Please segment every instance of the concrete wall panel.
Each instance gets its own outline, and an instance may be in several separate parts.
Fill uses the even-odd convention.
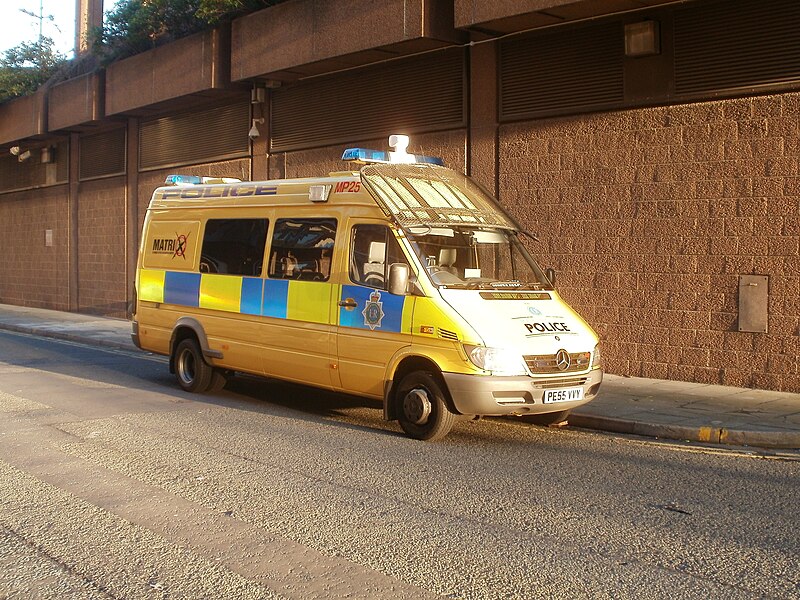
[[[69,310],[69,290],[68,285],[69,263],[69,237],[68,186],[63,185],[2,195],[0,202],[0,255],[3,259],[0,263],[0,303],[60,310]],[[46,246],[46,230],[52,230],[52,246]]]
[[[78,217],[78,290],[79,312],[120,317],[126,317],[126,283],[125,224],[121,216],[125,214],[125,177],[115,177],[80,183]]]

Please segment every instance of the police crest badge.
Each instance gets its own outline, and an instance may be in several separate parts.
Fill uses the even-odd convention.
[[[372,330],[374,330],[381,327],[381,322],[385,314],[382,308],[381,295],[379,291],[375,290],[371,294],[362,313],[364,316],[364,324]]]

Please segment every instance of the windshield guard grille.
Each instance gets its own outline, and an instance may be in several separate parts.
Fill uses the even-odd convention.
[[[393,217],[401,227],[406,228],[421,225],[430,227],[468,225],[509,229],[518,229],[512,218],[505,214],[495,201],[467,176],[441,166],[413,164],[377,164],[364,166],[361,170],[362,179],[386,214]]]

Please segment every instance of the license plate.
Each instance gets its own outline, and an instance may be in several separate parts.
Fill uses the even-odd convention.
[[[584,396],[583,389],[582,387],[574,387],[572,388],[545,390],[543,397],[543,403],[548,404],[553,403],[575,401],[582,400]]]

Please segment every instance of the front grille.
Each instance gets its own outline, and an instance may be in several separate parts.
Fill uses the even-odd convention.
[[[585,385],[589,377],[582,377],[559,378],[535,380],[532,387],[539,389],[556,389],[570,387],[576,387]]]
[[[569,366],[564,370],[560,370],[557,364],[557,354],[535,355],[527,355],[523,357],[529,370],[533,374],[554,374],[580,372],[585,370],[589,367],[591,356],[590,352],[569,353],[570,362]]]

